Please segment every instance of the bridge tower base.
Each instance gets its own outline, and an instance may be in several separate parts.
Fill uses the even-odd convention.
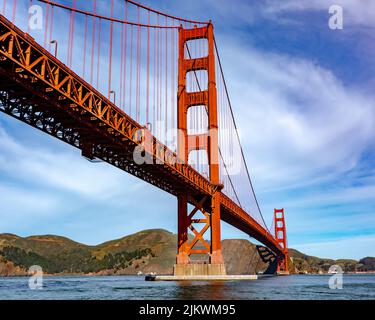
[[[174,276],[216,276],[220,275],[222,276],[226,275],[226,271],[225,266],[222,262],[222,264],[212,264],[192,263],[191,263],[183,265],[184,264],[175,264],[174,267]]]

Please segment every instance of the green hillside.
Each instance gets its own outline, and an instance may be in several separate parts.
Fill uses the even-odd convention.
[[[177,238],[176,234],[160,229],[151,229],[142,231],[122,238],[110,241],[94,246],[90,246],[73,241],[67,238],[53,235],[33,236],[23,238],[12,234],[0,234],[0,275],[25,275],[30,265],[40,265],[45,273],[56,274],[135,274],[140,271],[144,273],[153,272],[160,274],[172,274],[175,261]],[[258,253],[257,247],[249,241],[241,239],[230,239],[222,241],[223,254],[228,274],[250,274],[265,270],[269,265],[262,261]],[[326,272],[332,264],[340,264],[346,272],[359,271],[370,271],[375,270],[375,258],[368,257],[359,261],[351,260],[330,260],[306,255],[294,249],[290,249],[291,262],[291,271],[298,273],[310,272],[308,273]]]
[[[89,246],[75,242],[67,238],[52,235],[34,236],[23,238],[14,235],[6,234],[0,235],[0,255],[3,263],[10,262],[15,266],[25,269],[34,264],[41,266],[46,273],[98,273],[109,269],[113,273],[119,270],[135,269],[139,259],[139,263],[146,263],[143,261],[154,256],[154,252],[160,252],[158,238],[162,243],[162,239],[171,234],[161,230],[150,230],[141,232],[134,235],[104,243],[98,246]]]

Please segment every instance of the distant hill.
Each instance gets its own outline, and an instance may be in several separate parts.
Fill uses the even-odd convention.
[[[32,265],[40,265],[47,274],[90,274],[101,275],[124,274],[135,274],[140,271],[144,273],[153,272],[160,274],[172,274],[175,261],[177,236],[170,232],[160,229],[151,229],[142,231],[122,238],[110,241],[94,246],[90,246],[73,241],[67,238],[53,235],[33,236],[23,238],[12,234],[0,234],[0,275],[26,275],[28,268]],[[250,274],[268,269],[268,263],[263,262],[257,250],[257,246],[246,240],[240,239],[229,239],[222,241],[223,254],[228,274]],[[306,255],[294,249],[290,249],[291,263],[291,272],[326,272],[332,264],[340,264],[345,271],[375,271],[375,258],[368,257],[359,261],[353,260],[336,260],[322,259]]]
[[[292,264],[294,268],[294,272],[299,273],[297,272],[306,273],[304,272],[312,273],[327,272],[332,265],[338,265],[342,267],[343,271],[347,272],[364,271],[368,270],[364,270],[362,265],[359,261],[351,259],[340,259],[336,260],[330,259],[325,259],[307,255],[300,252],[294,249],[289,249],[289,253],[292,260]],[[375,270],[374,268],[370,270]]]
[[[360,260],[359,259],[360,269],[363,271],[374,271],[375,269],[375,257],[366,257]]]
[[[171,267],[169,263],[175,259],[175,253],[176,236],[168,231],[156,229],[142,231],[132,235],[100,244],[96,246],[89,246],[75,242],[67,238],[52,235],[34,236],[23,238],[9,234],[0,234],[0,274],[12,274],[14,269],[16,274],[25,274],[28,267],[35,264],[41,266],[46,273],[58,274],[135,274],[141,269],[148,273],[152,271],[163,273]]]

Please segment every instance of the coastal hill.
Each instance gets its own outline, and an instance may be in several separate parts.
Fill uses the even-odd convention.
[[[162,229],[153,229],[143,231],[118,239],[110,241],[94,246],[90,246],[76,242],[67,238],[54,235],[32,236],[23,238],[12,234],[0,234],[0,276],[26,275],[28,268],[32,265],[40,265],[46,274],[93,274],[98,275],[131,274],[155,272],[159,274],[172,274],[175,261],[177,235]],[[223,254],[228,274],[251,274],[265,271],[270,264],[263,261],[255,244],[243,239],[228,239],[222,241]],[[338,264],[347,272],[360,271],[375,271],[375,258],[367,257],[359,261],[353,260],[337,260],[323,259],[306,255],[294,249],[290,249],[291,264],[291,272],[300,273],[310,273],[327,272],[331,265]]]

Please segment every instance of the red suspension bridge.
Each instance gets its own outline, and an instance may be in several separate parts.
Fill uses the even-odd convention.
[[[3,0],[0,19],[0,110],[81,150],[83,156],[92,161],[103,160],[177,197],[178,201],[178,245],[175,274],[202,272],[203,268],[193,268],[197,263],[195,255],[207,257],[204,274],[226,274],[221,250],[220,220],[224,221],[253,237],[270,249],[276,258],[279,271],[288,272],[288,255],[284,214],[283,210],[274,210],[274,228],[271,232],[267,227],[255,194],[238,134],[217,45],[212,22],[187,20],[157,11],[132,1],[92,1]]]

